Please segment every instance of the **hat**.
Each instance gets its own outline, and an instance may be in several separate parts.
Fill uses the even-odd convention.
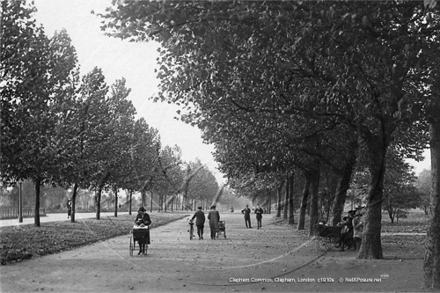
[[[203,208],[200,206],[197,208],[201,210]]]
[[[213,205],[212,204],[211,209],[215,209],[216,207],[217,206]]]
[[[139,212],[144,212],[147,210],[143,207],[140,207],[138,211]]]

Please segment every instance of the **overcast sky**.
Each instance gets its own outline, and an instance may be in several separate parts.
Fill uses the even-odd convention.
[[[204,144],[203,145],[199,130],[175,119],[177,106],[166,103],[154,103],[148,99],[156,92],[158,83],[154,72],[158,55],[156,43],[132,43],[104,36],[100,28],[100,18],[95,15],[91,14],[92,9],[96,13],[103,12],[105,8],[111,4],[111,0],[34,0],[38,11],[36,15],[37,22],[42,23],[48,36],[52,36],[56,30],[66,29],[77,51],[82,76],[97,66],[103,70],[108,86],[123,77],[127,80],[127,87],[132,89],[129,97],[136,108],[139,117],[144,117],[149,125],[159,130],[163,144],[172,146],[176,144],[182,149],[182,156],[185,161],[193,161],[198,158],[209,167],[220,182],[222,176],[216,169],[217,165],[212,157],[213,146]],[[419,163],[411,161],[417,174],[424,169],[430,169],[429,151],[425,151],[425,161]]]
[[[129,98],[137,109],[138,117],[144,117],[147,123],[158,130],[161,137],[162,144],[172,146],[177,144],[182,150],[182,156],[185,161],[193,161],[198,157],[214,174],[220,181],[222,177],[212,157],[213,146],[202,143],[200,130],[175,119],[177,107],[173,104],[152,102],[149,98],[157,92],[158,81],[154,72],[158,55],[156,43],[135,43],[104,36],[100,28],[100,17],[91,14],[92,9],[95,13],[103,12],[106,7],[110,6],[111,0],[36,0],[35,5],[38,10],[35,16],[37,21],[44,26],[46,34],[51,37],[55,31],[66,29],[77,52],[82,75],[87,74],[96,66],[102,69],[108,85],[123,77],[127,80],[127,87],[132,89]]]

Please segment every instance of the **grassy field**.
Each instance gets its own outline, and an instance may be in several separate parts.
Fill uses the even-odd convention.
[[[0,260],[2,265],[27,259],[60,252],[115,237],[129,234],[133,225],[135,215],[125,215],[117,217],[103,217],[99,220],[93,219],[88,219],[80,220],[74,223],[69,221],[42,223],[40,228],[32,225],[28,225],[9,227],[4,227],[0,229]],[[187,214],[179,213],[155,213],[152,217],[153,223],[152,228],[167,224],[181,218],[187,216]]]
[[[413,209],[408,212],[407,218],[399,219],[398,223],[392,223],[387,213],[385,211],[382,215],[382,232],[395,233],[423,233],[427,232],[428,216],[421,210],[417,209]]]

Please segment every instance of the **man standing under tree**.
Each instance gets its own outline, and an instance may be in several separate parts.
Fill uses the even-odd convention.
[[[257,204],[257,209],[256,207],[255,211],[257,222],[257,229],[260,229],[262,226],[262,215],[264,212],[262,208],[261,208],[259,204]]]
[[[196,224],[195,222],[197,229],[197,233],[199,237],[199,241],[203,239],[203,234],[205,219],[205,215],[203,211],[202,212],[202,207],[198,207],[198,209],[195,213],[191,219],[192,222],[196,217]]]
[[[246,208],[241,211],[244,215],[245,222],[246,228],[253,228],[251,227],[251,223],[250,216],[251,210],[248,206],[247,204],[246,207]]]

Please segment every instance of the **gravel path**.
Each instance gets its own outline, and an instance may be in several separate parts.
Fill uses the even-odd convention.
[[[263,220],[263,229],[246,229],[242,215],[237,213],[220,214],[226,222],[226,231],[227,237],[214,240],[209,239],[209,227],[205,224],[205,240],[189,240],[188,223],[184,219],[151,230],[151,243],[146,257],[129,255],[129,236],[123,236],[78,249],[6,266],[1,266],[1,292],[152,292],[253,292],[257,291],[280,292],[339,292],[418,291],[421,283],[422,269],[423,247],[400,247],[398,251],[392,247],[384,260],[356,260],[354,251],[322,253],[316,250],[315,241],[306,235],[305,231],[299,233],[294,227],[267,223],[270,216],[266,214]]]

